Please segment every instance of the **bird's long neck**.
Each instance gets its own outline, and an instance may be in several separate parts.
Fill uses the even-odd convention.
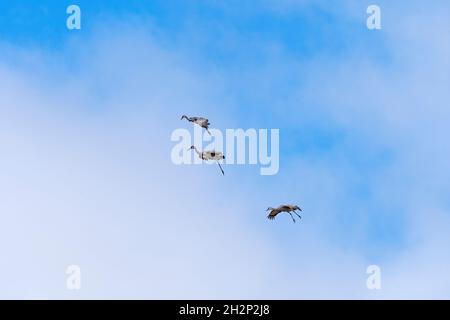
[[[200,152],[194,145],[194,149],[199,156],[201,157],[202,156],[202,152]]]

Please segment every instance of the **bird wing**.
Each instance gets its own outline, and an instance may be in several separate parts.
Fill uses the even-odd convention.
[[[194,116],[190,118],[194,121],[199,121],[199,122],[201,121],[202,122],[206,120],[206,121],[208,120],[202,117]]]
[[[215,152],[213,151],[204,151],[203,153],[205,158],[208,159],[212,159],[213,157],[214,154],[215,156]]]
[[[274,209],[273,211],[272,209],[267,217],[268,219],[273,220],[281,211],[277,209]]]
[[[223,154],[222,152],[218,152],[214,150],[209,150],[211,151],[205,151],[205,157],[211,160],[222,160],[223,158]]]

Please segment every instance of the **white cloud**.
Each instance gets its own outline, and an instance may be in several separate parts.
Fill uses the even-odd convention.
[[[207,114],[219,127],[239,122],[233,94],[226,94],[234,79],[219,71],[209,73],[192,62],[182,49],[164,48],[143,30],[127,29],[111,38],[101,32],[78,47],[76,43],[62,52],[38,53],[9,48],[16,64],[4,60],[0,64],[0,139],[2,147],[0,189],[5,198],[1,203],[0,249],[6,262],[0,266],[1,297],[52,298],[108,297],[135,298],[313,298],[448,297],[450,285],[444,275],[449,266],[447,230],[450,224],[445,190],[448,186],[448,145],[444,138],[447,134],[448,62],[445,58],[449,44],[439,42],[446,33],[429,38],[432,29],[446,30],[444,20],[435,19],[422,34],[408,34],[410,23],[400,19],[398,28],[388,33],[390,50],[394,53],[395,68],[383,68],[367,59],[321,63],[299,63],[291,56],[278,52],[281,61],[305,68],[299,75],[309,80],[295,91],[289,91],[284,105],[271,113],[275,121],[288,111],[306,117],[289,117],[287,125],[303,125],[307,121],[323,115],[323,121],[348,133],[343,140],[329,154],[288,155],[282,162],[279,175],[274,177],[251,177],[251,173],[232,167],[225,178],[204,166],[180,167],[170,163],[170,131],[186,124],[178,119],[182,113]],[[370,207],[379,202],[400,209],[406,220],[406,246],[377,254],[382,261],[371,261],[367,241],[371,218]],[[372,175],[361,177],[361,171],[347,158],[354,143],[366,144],[365,152],[388,149],[395,157]],[[270,224],[264,217],[265,206],[300,198],[305,209],[303,222],[293,225],[286,216]],[[65,290],[65,267],[71,264],[79,264],[82,272],[82,291],[70,292]],[[366,288],[366,266],[379,263],[382,271],[382,292],[369,292]],[[370,192],[368,199],[358,200],[348,192],[361,179]],[[283,76],[282,65],[276,62],[263,69],[263,74]],[[404,58],[402,47],[423,48],[419,53],[411,52]],[[259,70],[241,70],[244,77],[254,71],[257,79]],[[354,219],[355,223],[342,225],[342,219]],[[390,217],[380,213],[384,223],[389,224]],[[298,100],[307,105],[299,109]]]
[[[332,260],[318,256],[315,260],[294,266],[285,265],[286,254],[280,254],[279,239],[272,239],[271,229],[278,226],[267,224],[263,207],[247,203],[239,190],[228,192],[238,181],[228,181],[207,167],[176,167],[170,161],[170,133],[172,129],[185,124],[178,119],[182,111],[201,112],[204,105],[220,104],[220,97],[214,97],[214,82],[208,83],[203,74],[196,74],[184,67],[177,57],[158,49],[147,35],[126,32],[113,40],[93,40],[84,46],[89,52],[89,57],[72,62],[57,59],[50,62],[37,58],[38,63],[25,64],[20,61],[14,68],[5,63],[1,65],[0,79],[2,89],[1,130],[3,155],[0,161],[2,169],[0,189],[5,198],[0,205],[3,219],[0,235],[1,250],[6,264],[1,264],[2,297],[27,298],[133,297],[144,298],[205,298],[296,297],[298,288],[291,286],[292,279],[299,279],[300,272],[310,277],[316,270],[315,262],[323,264],[327,272]],[[81,266],[82,288],[80,292],[65,290],[65,269],[70,263]],[[305,284],[300,281],[302,295],[317,287],[311,282]],[[47,64],[59,68],[60,72],[48,72]],[[288,245],[301,251],[303,246],[293,243]],[[78,66],[74,71],[72,63]]]

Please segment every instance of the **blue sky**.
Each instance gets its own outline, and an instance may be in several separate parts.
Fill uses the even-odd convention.
[[[0,187],[7,200],[0,206],[3,222],[0,239],[7,263],[1,267],[3,297],[40,298],[392,298],[448,298],[450,294],[448,235],[450,216],[447,194],[450,150],[446,139],[450,80],[448,2],[440,1],[377,2],[382,11],[382,30],[370,31],[366,27],[368,1],[342,1],[266,0],[262,1],[20,1],[0,3],[0,71],[2,168]],[[227,166],[225,178],[209,167],[174,166],[170,161],[171,131],[187,125],[179,120],[181,114],[207,116],[216,128],[280,128],[280,172],[275,176],[260,176],[256,166]],[[265,218],[265,208],[292,201],[304,208],[304,219],[294,226],[286,215],[270,223]],[[65,266],[78,263],[83,275],[83,289],[76,292],[65,290]],[[366,289],[366,268],[373,263],[381,266],[383,289],[375,292]],[[82,14],[82,30],[69,31],[65,26],[67,5],[79,4]],[[26,274],[31,264],[38,276]]]

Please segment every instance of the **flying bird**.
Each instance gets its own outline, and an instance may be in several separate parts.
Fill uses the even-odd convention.
[[[198,125],[203,128],[207,131],[210,136],[211,134],[209,130],[209,126],[210,124],[208,119],[201,117],[188,117],[185,115],[184,114],[181,118],[181,120],[185,119]]]
[[[214,150],[210,151],[206,151],[200,152],[195,146],[191,146],[188,150],[195,150],[195,151],[202,160],[215,160],[219,167],[223,175],[224,175],[224,171],[221,166],[219,162],[219,160],[221,160],[225,159],[225,157],[222,152],[218,152]]]
[[[302,211],[302,209],[296,205],[282,205],[276,208],[269,207],[266,211],[270,211],[269,215],[267,217],[268,219],[273,220],[279,213],[284,212],[289,213],[294,223],[296,222],[292,214],[292,212],[295,213],[301,220],[301,217],[297,212],[296,210]]]

